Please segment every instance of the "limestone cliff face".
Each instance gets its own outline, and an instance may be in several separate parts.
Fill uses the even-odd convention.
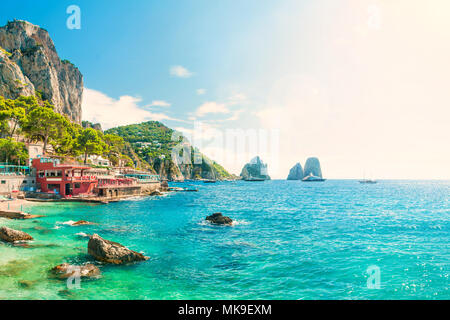
[[[314,157],[310,157],[312,158],[308,158],[305,164],[304,173],[304,177],[306,177],[310,175],[312,175],[316,177],[323,178],[322,175],[321,167],[319,159]]]
[[[165,179],[171,181],[183,181],[184,177],[176,163],[175,163],[170,159],[157,159],[154,163],[154,169],[156,173],[160,175],[161,179]]]
[[[54,105],[57,112],[68,115],[71,120],[81,123],[81,107],[83,87],[83,81],[82,74],[74,65],[67,61],[61,61],[57,53],[54,45],[47,31],[26,21],[15,20],[0,28],[0,95],[13,100],[20,95],[33,95],[37,90],[41,93],[43,99],[48,100]]]
[[[287,180],[299,180],[303,179],[304,175],[303,169],[300,163],[298,163],[293,167],[291,168],[289,174],[287,178]]]
[[[258,157],[260,156],[257,156],[254,158],[248,163],[244,166],[240,175],[243,179],[260,179],[269,180],[271,179],[269,175],[268,176],[267,164],[263,163],[263,161]]]

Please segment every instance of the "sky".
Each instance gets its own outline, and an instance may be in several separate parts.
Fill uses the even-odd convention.
[[[237,175],[244,164],[258,154],[268,165],[268,171],[272,178],[284,179],[292,166],[299,162],[303,165],[308,157],[319,157],[325,178],[428,179],[450,179],[450,150],[449,145],[450,93],[448,76],[450,72],[450,2],[446,0],[272,0],[250,0],[80,1],[37,1],[4,2],[0,14],[0,26],[15,18],[29,21],[48,30],[62,59],[68,59],[78,67],[84,76],[83,119],[101,123],[104,128],[152,120],[157,120],[185,134],[200,150]],[[70,15],[66,11],[71,4],[80,7],[80,29],[69,29],[66,22]]]

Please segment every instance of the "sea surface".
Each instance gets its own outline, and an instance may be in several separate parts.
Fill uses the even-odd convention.
[[[69,204],[48,204],[26,208],[27,213],[44,214],[45,218],[23,221],[0,219],[0,224],[23,230],[35,238],[29,248],[13,246],[0,242],[0,299],[450,299],[449,283],[450,259],[450,181],[382,181],[374,185],[364,185],[352,180],[329,180],[320,184],[275,180],[262,182],[177,183],[172,186],[198,188],[200,192],[172,193],[164,196],[139,198],[103,205]],[[100,265],[102,275],[99,279],[82,280],[79,288],[67,286],[66,281],[52,278],[48,270],[64,262],[76,264],[94,262],[87,252],[88,239],[82,235],[94,233],[125,245],[150,257],[149,261],[128,265]],[[203,219],[214,212],[221,212],[236,221],[232,227],[210,225]],[[98,225],[72,227],[69,222],[84,219]],[[369,276],[368,270],[379,270]]]

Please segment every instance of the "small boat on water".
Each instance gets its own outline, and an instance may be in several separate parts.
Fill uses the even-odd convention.
[[[216,180],[203,180],[204,183],[215,183],[218,181]]]
[[[362,179],[364,180],[360,180],[359,183],[364,184],[376,184],[377,182],[376,180],[368,179]]]
[[[249,177],[251,178],[244,179],[244,181],[257,182],[265,181],[266,179],[261,178]]]
[[[177,192],[198,192],[198,189],[192,189],[177,187],[170,187],[169,186],[168,191]]]
[[[376,184],[377,182],[376,180],[368,178],[365,177],[365,174],[363,174],[363,179],[359,180],[359,183],[364,184]]]
[[[312,175],[312,172],[311,174],[303,178],[301,181],[306,182],[321,182],[326,181],[326,179]]]

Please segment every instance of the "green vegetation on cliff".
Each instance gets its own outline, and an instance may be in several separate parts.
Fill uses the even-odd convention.
[[[142,168],[148,168],[169,179],[226,179],[232,177],[222,166],[203,155],[193,148],[181,134],[159,122],[155,121],[149,121],[140,124],[136,124],[118,127],[107,130],[104,134],[113,134],[122,137],[126,143],[130,148],[128,155],[133,159],[136,157]],[[180,149],[179,155],[184,156],[179,145],[183,145],[190,149],[191,159],[182,164],[177,162],[172,156],[172,151]],[[194,163],[194,155],[196,152],[201,160]]]
[[[110,134],[105,135],[100,131],[89,127],[85,128],[71,121],[66,115],[62,115],[54,111],[54,107],[47,101],[42,100],[42,95],[24,97],[20,96],[16,99],[6,99],[0,95],[0,156],[10,161],[22,161],[28,157],[23,154],[24,142],[42,142],[45,153],[61,156],[77,157],[82,156],[85,163],[89,155],[101,155],[109,158],[114,165],[118,165],[121,159],[126,165],[133,166],[128,157],[121,153],[125,143],[121,137]]]

